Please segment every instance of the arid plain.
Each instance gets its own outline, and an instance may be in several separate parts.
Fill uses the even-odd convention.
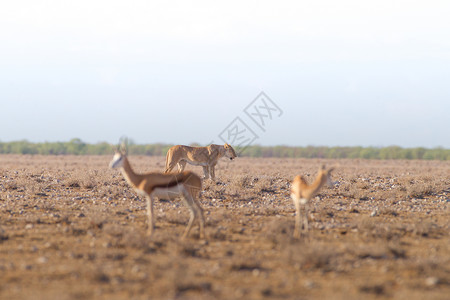
[[[190,216],[182,200],[155,202],[156,229],[151,239],[146,234],[146,204],[127,184],[119,171],[107,168],[112,156],[48,156],[0,155],[0,299],[409,299],[449,299],[450,289],[450,162],[428,161],[336,160],[264,158],[238,158],[233,162],[221,161],[216,171],[217,180],[204,182],[201,202],[205,211],[207,240],[198,239],[198,226],[194,227],[188,240],[179,240]],[[310,231],[298,240],[292,238],[295,211],[290,195],[290,182],[296,174],[303,174],[310,183],[321,164],[338,166],[333,173],[334,188],[325,187],[311,203],[309,219]],[[165,157],[130,156],[129,160],[137,172],[163,170]],[[187,167],[200,175],[201,167]]]

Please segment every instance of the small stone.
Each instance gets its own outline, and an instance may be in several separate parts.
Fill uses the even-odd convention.
[[[141,268],[137,265],[136,265],[132,267],[131,272],[135,274],[140,272],[141,270]]]
[[[435,286],[439,284],[439,278],[435,277],[428,277],[425,282],[426,285],[430,287],[431,287]]]
[[[314,288],[316,285],[313,281],[307,280],[306,282],[305,280],[304,286],[305,288],[310,289]]]
[[[43,264],[48,262],[48,258],[43,256],[41,258],[40,256],[37,260],[38,263]]]
[[[27,224],[25,227],[25,229],[29,230],[30,229],[34,228],[34,225],[32,224]]]

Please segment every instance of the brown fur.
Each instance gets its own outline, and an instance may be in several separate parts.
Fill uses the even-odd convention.
[[[133,170],[126,156],[125,152],[117,152],[110,164],[112,168],[121,168],[123,174],[127,182],[136,190],[147,197],[147,204],[149,228],[149,234],[151,235],[154,229],[153,214],[153,203],[157,190],[169,191],[177,195],[183,196],[187,205],[190,210],[191,216],[187,227],[183,235],[183,239],[188,235],[193,225],[194,220],[198,217],[200,218],[200,238],[204,238],[204,226],[205,222],[202,208],[200,203],[197,198],[201,190],[202,186],[200,177],[193,172],[187,171],[175,174],[166,174],[158,172],[154,172],[143,174],[136,174]]]
[[[173,146],[167,151],[166,160],[165,173],[170,173],[177,164],[178,166],[178,171],[181,172],[184,170],[186,163],[202,166],[204,173],[204,178],[215,178],[215,173],[214,168],[218,162],[218,160],[226,155],[232,160],[236,157],[234,149],[228,144],[220,145],[212,144],[206,147],[195,147],[180,145]]]
[[[313,183],[309,184],[305,181],[304,177],[297,175],[294,179],[291,185],[291,196],[293,200],[294,204],[296,208],[296,213],[294,235],[296,238],[300,237],[301,221],[302,218],[301,213],[301,204],[304,208],[303,224],[306,231],[308,230],[308,211],[307,207],[308,203],[320,190],[325,183],[331,184],[331,172],[334,168],[325,169],[325,166],[321,166],[317,176]]]

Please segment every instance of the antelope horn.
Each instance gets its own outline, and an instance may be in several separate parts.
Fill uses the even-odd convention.
[[[112,150],[117,153],[118,152],[120,151],[119,146],[120,145],[114,145],[112,144],[110,145]]]
[[[128,146],[127,148],[128,141],[126,137],[125,136],[120,139],[120,152],[121,152],[126,155],[128,152]]]

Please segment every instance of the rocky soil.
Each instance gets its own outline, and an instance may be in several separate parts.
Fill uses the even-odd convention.
[[[198,239],[198,228],[194,227],[189,238],[183,241],[179,240],[190,216],[181,200],[155,202],[156,220],[155,236],[147,237],[145,202],[127,185],[119,171],[108,169],[109,156],[36,156],[0,155],[0,299],[409,299],[449,299],[450,292],[450,162],[426,161],[327,160],[311,159],[239,158],[233,162],[221,161],[216,172],[217,180],[205,182],[201,199],[207,222],[207,240]],[[289,195],[290,180],[297,174],[302,174],[311,182],[321,164],[338,166],[333,174],[334,187],[323,189],[310,205],[310,231],[297,240],[292,239],[295,211]],[[137,172],[163,170],[164,157],[130,156],[130,162]],[[189,167],[200,175],[201,167]]]

